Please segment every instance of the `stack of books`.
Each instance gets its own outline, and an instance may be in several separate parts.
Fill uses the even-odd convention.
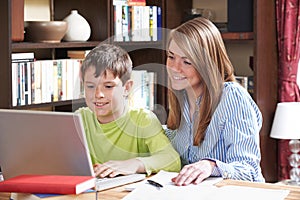
[[[157,6],[147,6],[145,1],[131,0],[126,1],[114,1],[114,29],[115,41],[154,41],[161,40],[162,32],[161,28],[162,24],[161,8]]]
[[[63,195],[77,195],[84,192],[88,191],[95,187],[96,181],[94,177],[90,176],[75,176],[53,175],[43,175],[23,174],[25,175],[20,175],[0,182],[0,192],[8,192],[13,193],[13,199],[15,200],[22,197],[27,196],[36,197],[36,199],[43,197]]]

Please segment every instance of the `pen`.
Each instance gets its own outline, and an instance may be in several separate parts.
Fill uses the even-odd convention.
[[[148,183],[153,186],[157,187],[159,189],[163,187],[164,186],[159,183],[152,180],[147,180]]]

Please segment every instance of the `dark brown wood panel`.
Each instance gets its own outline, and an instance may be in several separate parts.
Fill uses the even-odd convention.
[[[12,41],[23,41],[24,39],[24,0],[11,0],[12,8],[12,28]]]
[[[11,100],[12,96],[11,87],[11,53],[11,45],[10,47],[11,41],[11,9],[10,11],[11,5],[10,6],[11,1],[9,0],[3,0],[1,1],[0,2],[0,11],[1,15],[0,20],[1,27],[0,36],[0,58],[1,62],[0,67],[0,81],[1,79],[0,88],[1,95],[0,102],[0,108],[10,108],[11,106]]]
[[[255,41],[256,41],[254,58],[254,70],[255,94],[254,96],[257,103],[262,112],[263,118],[263,124],[261,132],[260,132],[262,160],[261,165],[266,181],[271,182],[277,181],[277,145],[275,140],[270,138],[270,132],[276,107],[277,99],[277,54],[275,16],[275,5],[274,1],[264,0],[256,0],[254,8],[256,8],[255,13],[255,28],[256,36]]]
[[[186,12],[187,10],[192,8],[192,1],[190,0],[186,1],[180,0],[166,0],[166,14],[165,12],[166,18],[166,28],[167,28],[171,29],[176,27],[181,24],[184,20],[186,16]]]

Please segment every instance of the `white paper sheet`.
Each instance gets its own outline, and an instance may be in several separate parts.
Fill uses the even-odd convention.
[[[222,180],[221,178],[209,178],[200,184],[196,185],[192,184],[188,186],[175,186],[171,181],[172,177],[176,176],[176,173],[170,172],[161,171],[157,174],[150,178],[164,186],[159,189],[151,185],[144,181],[136,185],[136,188],[126,196],[122,200],[154,200],[177,200],[188,199],[221,200],[223,199],[227,200],[256,200],[264,198],[265,199],[279,200],[283,200],[289,194],[289,190],[279,190],[256,188],[237,186],[231,186],[215,187],[214,184]]]

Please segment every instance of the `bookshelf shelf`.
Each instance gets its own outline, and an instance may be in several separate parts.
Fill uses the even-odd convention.
[[[23,42],[16,42],[11,45],[13,50],[33,49],[48,49],[55,48],[55,49],[62,48],[92,48],[98,45],[102,41],[89,41],[85,42],[70,42],[50,43],[43,43]],[[149,41],[145,42],[141,41],[142,42],[113,42],[116,44],[122,46],[137,46],[135,47],[142,46],[147,46],[150,48],[154,48],[161,47],[162,43],[161,41],[155,41],[153,42]]]
[[[53,108],[58,107],[71,105],[75,105],[75,107],[77,107],[76,105],[83,105],[85,104],[85,100],[83,98],[81,99],[68,100],[64,101],[50,102],[37,104],[33,104],[20,106],[15,106],[14,109],[34,109],[44,107],[51,107]]]
[[[237,41],[244,40],[253,40],[254,38],[254,33],[252,32],[223,32],[221,33],[224,40],[239,40]]]
[[[12,43],[12,48],[13,50],[24,49],[40,49],[59,48],[72,48],[89,47],[93,47],[97,46],[100,42],[101,41],[89,41],[87,42],[70,42],[52,43],[38,43],[26,42]]]

